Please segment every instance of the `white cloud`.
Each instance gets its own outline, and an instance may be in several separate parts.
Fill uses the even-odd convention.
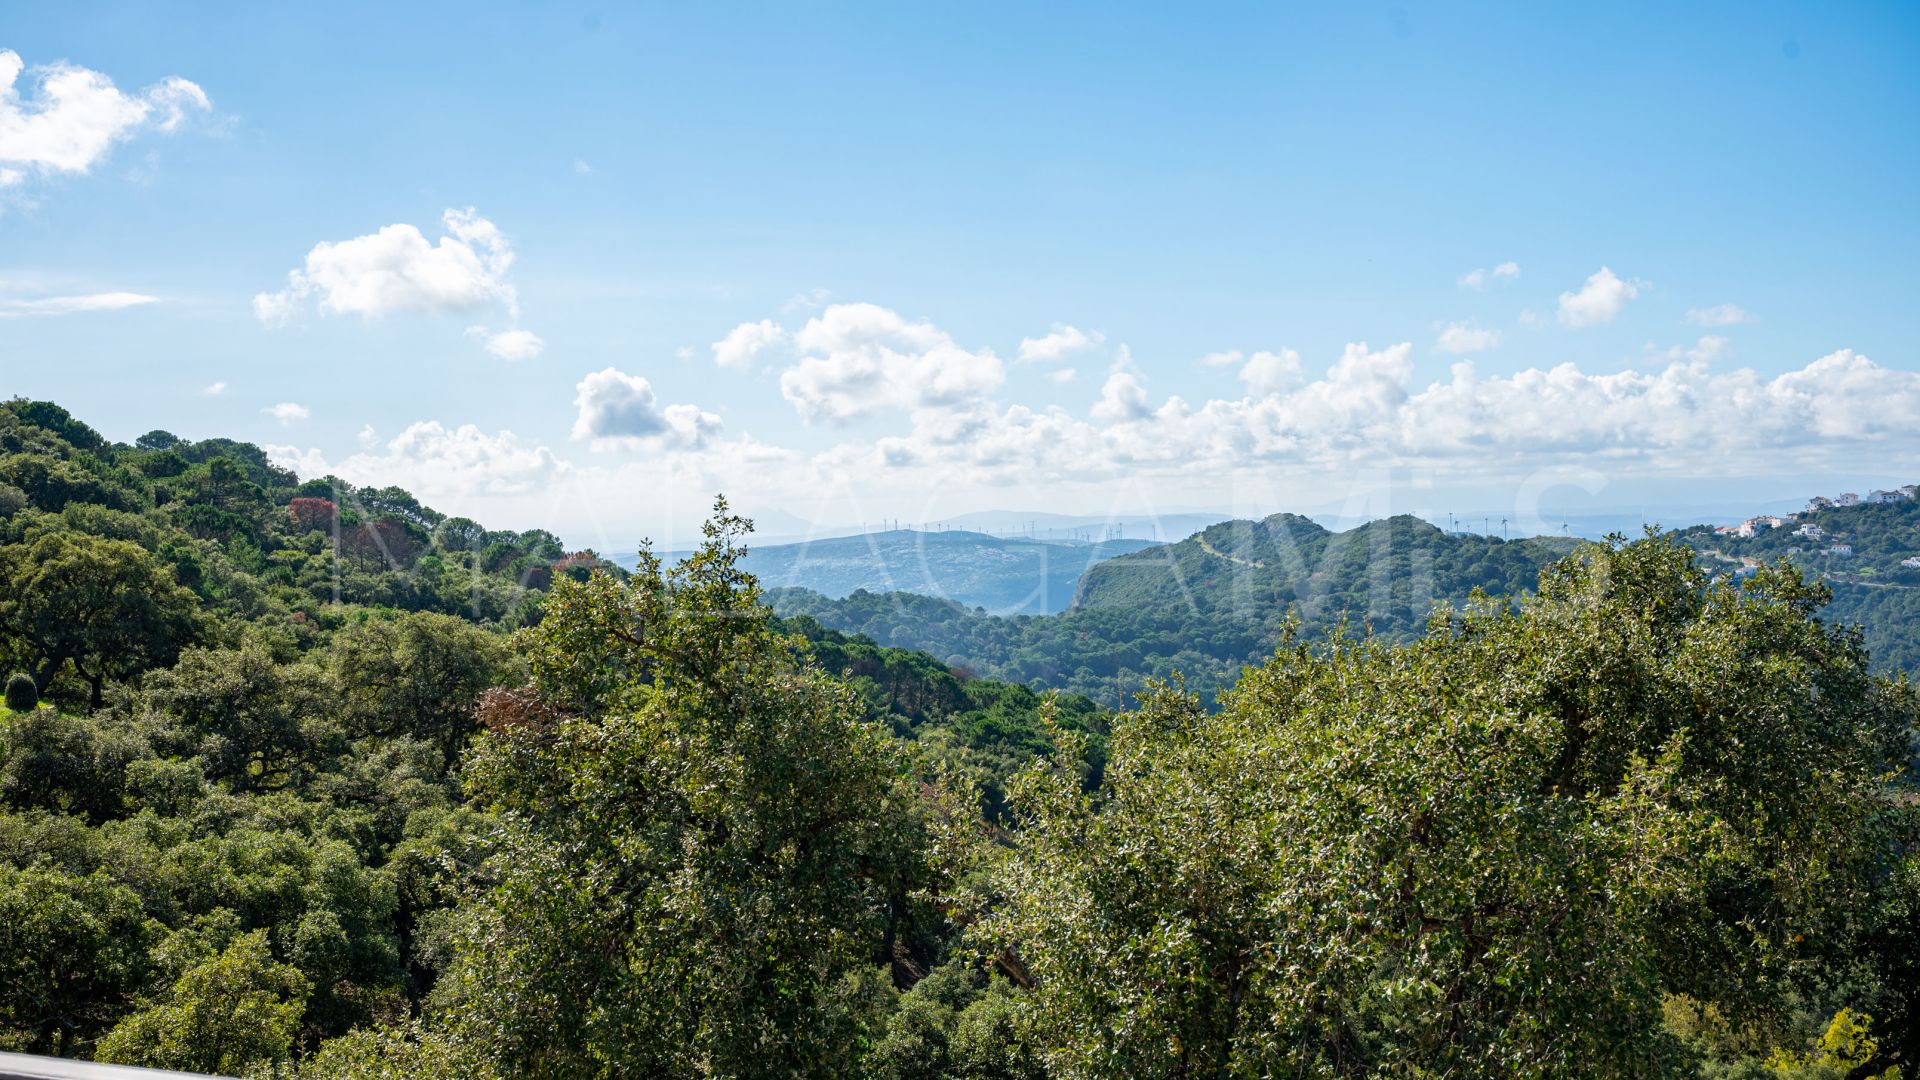
[[[809,422],[845,423],[885,409],[955,411],[973,408],[1004,381],[1004,365],[990,350],[971,351],[961,348],[944,332],[927,322],[910,322],[888,309],[868,303],[832,305],[792,336],[802,359],[780,375],[781,392]]]
[[[1741,324],[1750,321],[1750,315],[1736,304],[1725,303],[1711,307],[1690,309],[1686,314],[1687,321],[1696,325],[1711,327],[1721,327]]]
[[[1292,349],[1283,349],[1277,352],[1261,351],[1253,353],[1241,368],[1239,377],[1251,394],[1262,397],[1284,392],[1299,384],[1301,373],[1300,355]]]
[[[320,314],[357,314],[370,319],[397,312],[450,313],[499,306],[517,315],[516,290],[504,279],[515,258],[510,245],[495,224],[468,208],[445,210],[441,222],[447,234],[432,243],[412,224],[394,224],[351,240],[319,243],[307,254],[303,268],[290,271],[287,289],[255,295],[253,303],[256,316],[269,325],[283,324],[315,297]]]
[[[1350,344],[1321,372],[1310,374],[1293,350],[1213,353],[1204,363],[1236,371],[1242,396],[1193,401],[1150,393],[1147,377],[1117,345],[1096,399],[1086,411],[996,401],[1005,373],[991,353],[966,351],[941,329],[871,304],[842,304],[784,335],[795,356],[780,373],[783,393],[810,419],[871,418],[880,428],[811,453],[718,435],[719,419],[690,405],[664,406],[647,380],[610,368],[580,380],[575,437],[599,447],[634,447],[657,451],[645,459],[577,472],[569,483],[583,491],[608,492],[643,475],[682,494],[719,490],[792,506],[795,499],[947,498],[1017,485],[1039,492],[1109,492],[1116,481],[1187,499],[1244,482],[1291,482],[1385,468],[1447,470],[1461,478],[1511,479],[1554,465],[1603,463],[1619,475],[1685,472],[1694,476],[1754,475],[1920,453],[1920,374],[1884,368],[1845,350],[1780,377],[1717,367],[1731,356],[1726,339],[1709,335],[1688,346],[1649,348],[1634,368],[1593,374],[1570,364],[1485,375],[1463,360],[1438,379],[1414,381],[1413,344]],[[1077,370],[1062,365],[1045,373],[1058,382]]]
[[[1057,384],[1063,384],[1073,381],[1078,373],[1076,368],[1067,367],[1058,369],[1048,374],[1048,379]]]
[[[436,496],[523,495],[540,489],[569,467],[544,446],[528,446],[509,430],[490,435],[469,424],[451,430],[435,420],[412,423],[378,452],[359,452],[338,463],[330,463],[320,450],[271,445],[263,447],[275,464],[290,468],[305,479],[330,473],[356,484],[399,485],[431,503]]]
[[[169,134],[181,128],[190,113],[208,111],[211,101],[196,83],[177,77],[169,77],[133,96],[120,91],[105,74],[62,62],[34,67],[24,93],[19,77],[28,70],[18,53],[0,48],[0,165],[0,188],[22,183],[29,168],[44,173],[84,174],[105,159],[115,145],[148,128]]]
[[[357,441],[360,446],[367,449],[371,449],[377,446],[379,441],[376,429],[370,424],[364,424],[357,437]]]
[[[578,175],[591,175],[593,170],[590,164],[583,159],[575,159],[573,163],[573,171]]]
[[[532,332],[524,329],[514,328],[491,334],[486,339],[485,348],[488,353],[506,360],[526,360],[538,357],[544,349],[544,341]]]
[[[1853,462],[1863,451],[1885,456],[1920,451],[1920,374],[1880,367],[1847,350],[1770,380],[1747,368],[1716,374],[1710,362],[1724,355],[1724,341],[1710,337],[1678,352],[1661,370],[1590,374],[1571,364],[1487,378],[1463,360],[1443,379],[1421,387],[1413,383],[1410,344],[1377,350],[1351,344],[1323,376],[1266,394],[1192,405],[1176,395],[1156,404],[1131,372],[1110,375],[1088,420],[1020,405],[985,408],[968,417],[964,439],[955,440],[952,425],[915,418],[908,431],[863,444],[847,444],[815,457],[815,468],[886,484],[884,470],[900,471],[908,490],[981,483],[1144,482],[1158,476],[1188,486],[1238,474],[1310,476],[1345,468],[1451,466],[1482,476],[1524,473],[1558,463],[1608,462],[1611,469],[1698,475],[1752,474],[1816,461]]]
[[[578,413],[571,433],[574,440],[591,441],[595,449],[643,448],[698,449],[707,443],[722,428],[719,416],[685,403],[660,407],[648,379],[609,368],[586,375],[577,385],[575,403]]]
[[[1641,287],[1639,283],[1622,280],[1607,267],[1603,266],[1591,276],[1577,292],[1564,292],[1559,295],[1557,317],[1561,323],[1571,327],[1582,327],[1611,322],[1619,313],[1627,301],[1636,297]]]
[[[220,380],[212,383],[202,388],[199,392],[201,396],[218,396],[224,393],[228,386],[227,382]]]
[[[1249,355],[1239,350],[1232,350],[1210,353],[1202,357],[1201,364],[1211,367],[1236,367],[1238,376],[1252,394],[1263,396],[1282,391],[1299,383],[1301,370],[1299,353],[1289,348],[1277,351],[1259,351]]]
[[[1083,331],[1076,327],[1056,323],[1048,335],[1038,338],[1023,338],[1018,349],[1017,358],[1023,362],[1049,363],[1061,361],[1072,353],[1092,348],[1104,342],[1105,336],[1101,331]]]
[[[787,333],[771,320],[764,320],[740,324],[719,341],[713,342],[711,347],[714,362],[723,368],[750,369],[762,353],[786,341]]]
[[[309,409],[304,405],[288,402],[283,402],[261,410],[276,419],[282,426],[286,426],[295,421],[308,419],[310,415]]]
[[[1149,415],[1151,411],[1148,395],[1137,377],[1129,372],[1115,372],[1109,376],[1102,388],[1100,399],[1092,406],[1091,413],[1094,419],[1113,424],[1117,424],[1140,420]]]
[[[129,292],[102,293],[29,299],[0,299],[0,318],[15,318],[39,316],[52,316],[120,310],[159,302],[157,297]]]
[[[1442,327],[1436,341],[1436,348],[1443,352],[1453,354],[1464,354],[1488,350],[1497,346],[1502,338],[1497,330],[1485,329],[1463,322],[1453,322]]]
[[[1518,279],[1520,272],[1520,267],[1516,262],[1508,261],[1501,263],[1490,269],[1484,268],[1477,268],[1468,272],[1460,277],[1457,282],[1460,287],[1475,289],[1483,288],[1491,281]]]

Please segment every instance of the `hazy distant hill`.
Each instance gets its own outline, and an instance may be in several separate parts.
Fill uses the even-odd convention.
[[[802,587],[836,599],[863,589],[870,592],[900,591],[947,599],[994,614],[1046,614],[1064,610],[1072,600],[1078,579],[1091,567],[1106,560],[1156,546],[1148,539],[1099,541],[1011,539],[958,530],[928,532],[903,529],[771,546],[752,545],[742,565],[770,588]]]
[[[1396,640],[1417,634],[1435,600],[1462,600],[1475,589],[1514,596],[1533,589],[1540,569],[1578,544],[1560,537],[1506,541],[1493,537],[1451,534],[1414,517],[1394,517],[1336,533],[1298,515],[1281,514],[1263,520],[1222,522],[1178,543],[1145,549],[1094,564],[1081,581],[1072,609],[1058,615],[996,617],[957,603],[901,592],[859,591],[838,599],[805,590],[775,590],[769,598],[781,614],[810,615],[834,629],[868,634],[881,643],[921,649],[979,674],[1079,692],[1112,705],[1138,689],[1144,676],[1181,672],[1195,689],[1211,692],[1230,684],[1243,666],[1269,656],[1290,613],[1299,616],[1308,635],[1324,634],[1344,619]]]
[[[1371,522],[1338,533],[1297,514],[1277,514],[1258,522],[1241,520],[1218,523],[1178,543],[1118,558],[1091,569],[1081,582],[1074,601],[1075,609],[1130,608],[1157,611],[1184,609],[1214,615],[1231,612],[1247,616],[1293,605],[1308,621],[1345,616],[1374,623],[1382,631],[1414,630],[1433,600],[1462,598],[1476,587],[1496,594],[1530,590],[1539,568],[1577,547],[1577,541],[1555,537],[1536,537],[1505,542],[1479,535],[1449,534],[1422,519],[1404,515]]]

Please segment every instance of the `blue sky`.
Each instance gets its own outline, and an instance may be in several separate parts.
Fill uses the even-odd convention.
[[[917,520],[988,508],[1134,513],[1150,509],[1414,508],[1535,498],[1671,505],[1914,480],[1920,310],[1920,13],[1910,5],[1407,5],[1081,7],[333,5],[323,14],[279,5],[10,4],[0,40],[22,63],[1,111],[0,391],[57,399],[117,439],[153,428],[257,440],[303,470],[413,486],[434,503],[507,526],[547,525],[606,545],[681,530],[716,489],[775,523]],[[123,119],[47,114],[46,79],[81,68],[115,87]],[[49,141],[54,123],[107,132],[96,153]],[[714,344],[745,323],[764,347],[717,363]]]

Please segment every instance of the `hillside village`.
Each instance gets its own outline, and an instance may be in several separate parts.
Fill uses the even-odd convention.
[[[1834,497],[1813,496],[1801,512],[1785,515],[1757,515],[1734,525],[1688,529],[1689,540],[1702,550],[1740,563],[1736,575],[1751,574],[1759,562],[1787,555],[1828,576],[1852,580],[1892,577],[1883,584],[1907,584],[1900,579],[1911,578],[1920,586],[1920,485],[1910,484],[1889,490],[1870,490],[1865,496],[1849,491]]]

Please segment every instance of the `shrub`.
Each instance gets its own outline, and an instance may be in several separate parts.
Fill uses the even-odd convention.
[[[32,677],[24,673],[16,672],[7,679],[5,694],[5,702],[8,708],[14,711],[23,712],[32,710],[38,706],[38,688]]]

